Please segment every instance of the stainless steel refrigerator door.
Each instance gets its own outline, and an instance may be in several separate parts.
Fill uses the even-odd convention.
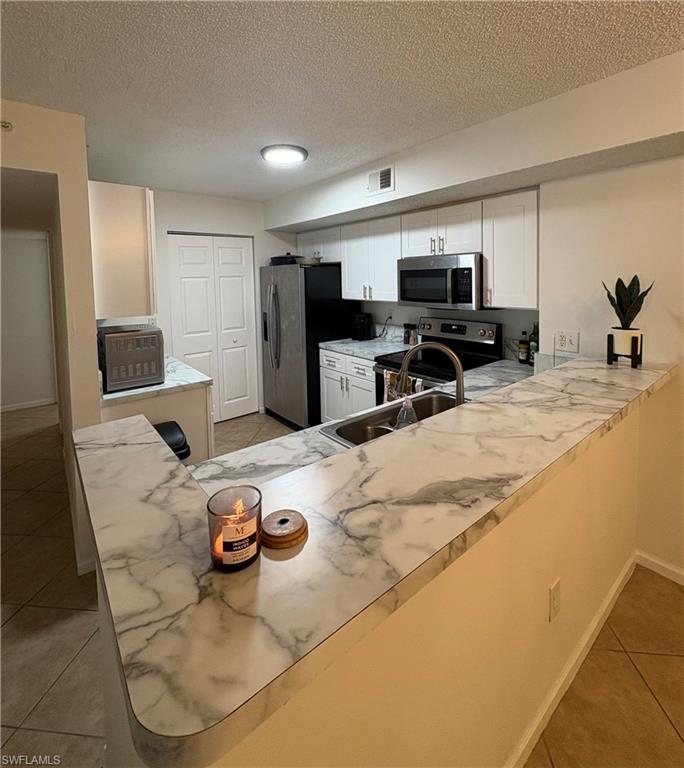
[[[272,334],[275,320],[273,308],[273,267],[262,267],[260,271],[261,305],[262,368],[263,374],[264,398],[264,404],[267,409],[277,412],[277,373],[275,365],[274,349],[272,343]]]
[[[284,418],[300,426],[308,426],[307,378],[306,373],[305,304],[304,269],[296,265],[273,267],[273,291],[271,297],[271,305],[273,309],[273,333],[269,337],[275,362],[277,394],[276,399],[277,405],[273,410]]]

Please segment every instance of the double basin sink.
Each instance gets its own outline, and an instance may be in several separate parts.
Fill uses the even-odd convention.
[[[380,408],[323,427],[319,432],[347,447],[357,446],[392,432],[404,399],[399,399]],[[456,406],[457,400],[455,396],[442,392],[436,392],[428,391],[411,399],[418,421],[431,417]]]

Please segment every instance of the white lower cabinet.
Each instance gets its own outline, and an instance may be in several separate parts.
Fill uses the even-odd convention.
[[[340,419],[376,406],[375,379],[372,362],[346,355],[332,354],[321,352],[320,358],[321,416],[323,422]]]
[[[321,367],[320,372],[321,400],[321,418],[323,422],[331,421],[342,418],[347,414],[346,408],[347,404],[347,396],[345,392],[345,374],[341,372]]]
[[[347,380],[346,384],[348,388],[347,394],[348,398],[349,414],[354,414],[367,409],[372,408],[376,405],[375,382],[357,378],[352,376],[346,376]]]

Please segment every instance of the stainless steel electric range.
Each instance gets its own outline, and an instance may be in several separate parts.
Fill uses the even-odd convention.
[[[462,363],[464,370],[470,370],[503,359],[504,355],[503,332],[502,324],[496,323],[487,323],[445,318],[421,317],[418,326],[421,341],[437,341],[451,348],[458,356]],[[418,353],[409,366],[410,379],[420,379],[424,388],[432,387],[454,380],[455,373],[447,357],[438,351],[428,349]],[[404,351],[375,357],[376,387],[376,401],[379,405],[384,401],[385,385],[385,372],[399,373],[405,353]]]

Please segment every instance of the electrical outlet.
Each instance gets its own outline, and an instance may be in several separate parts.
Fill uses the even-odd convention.
[[[548,618],[549,622],[553,621],[560,611],[560,579],[559,577],[549,589],[549,609]]]
[[[562,353],[579,353],[579,331],[557,331],[554,336],[555,344],[555,351]]]

